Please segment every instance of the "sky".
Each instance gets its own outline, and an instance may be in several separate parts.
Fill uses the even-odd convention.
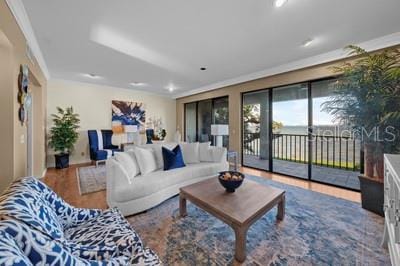
[[[291,126],[297,125],[308,126],[308,99],[299,99],[301,100],[296,100],[281,102],[273,102],[273,120],[276,121],[282,122],[284,126],[293,125]],[[322,97],[318,98],[313,98],[313,125],[330,125],[334,124],[332,116],[329,113],[321,111],[321,104],[329,99],[329,97]]]

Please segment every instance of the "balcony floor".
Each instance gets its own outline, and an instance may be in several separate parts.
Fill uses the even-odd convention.
[[[312,178],[314,181],[318,181],[338,186],[359,190],[360,186],[358,177],[359,173],[357,172],[329,167],[313,165],[312,168]],[[306,164],[274,159],[273,162],[274,168],[274,172],[279,173],[295,176],[297,176],[301,178],[308,179],[308,165]],[[251,155],[244,155],[243,162],[245,166],[254,167],[259,169],[263,169],[268,170],[268,160],[261,159],[257,156]]]

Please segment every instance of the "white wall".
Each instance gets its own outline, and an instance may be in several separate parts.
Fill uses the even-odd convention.
[[[75,151],[71,154],[70,161],[71,164],[81,163],[90,161],[88,143],[87,130],[92,129],[111,129],[111,100],[118,100],[144,102],[146,111],[146,119],[152,117],[161,118],[164,125],[167,131],[167,140],[172,140],[176,130],[176,100],[137,90],[119,88],[60,80],[51,80],[48,82],[47,103],[47,119],[48,131],[52,125],[51,114],[56,112],[57,105],[63,108],[69,106],[73,106],[75,112],[79,114],[81,120],[80,137],[75,147]],[[54,166],[54,152],[49,149],[47,153],[47,166],[50,167]]]

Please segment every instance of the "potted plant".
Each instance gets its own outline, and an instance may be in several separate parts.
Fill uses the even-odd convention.
[[[368,53],[358,46],[348,46],[351,55],[358,56],[353,62],[347,62],[334,68],[334,72],[342,74],[336,85],[334,95],[324,105],[324,109],[330,113],[337,119],[352,127],[356,137],[360,138],[364,155],[364,175],[359,176],[362,199],[362,207],[373,212],[383,215],[383,153],[398,153],[400,149],[399,137],[400,113],[400,49],[391,49],[373,53]]]
[[[69,155],[73,148],[78,138],[78,134],[77,130],[79,127],[79,121],[80,123],[79,115],[73,112],[72,106],[65,109],[65,110],[57,106],[57,114],[52,114],[53,125],[50,130],[50,136],[49,145],[56,152],[55,157],[55,163],[57,169],[67,168],[69,165]]]

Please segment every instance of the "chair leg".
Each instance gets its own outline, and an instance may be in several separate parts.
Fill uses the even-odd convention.
[[[95,166],[97,169],[98,166],[98,162],[100,161],[95,161]]]

